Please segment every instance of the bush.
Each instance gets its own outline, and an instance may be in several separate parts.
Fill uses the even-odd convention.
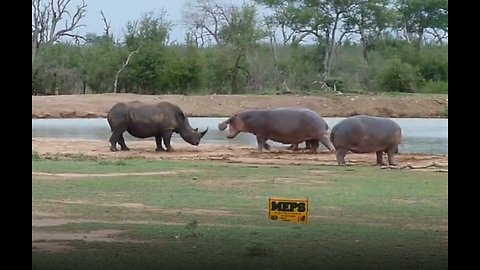
[[[419,92],[424,93],[437,93],[448,94],[448,81],[431,81],[431,80],[426,82],[420,87]]]
[[[378,86],[382,91],[395,92],[415,92],[418,86],[422,84],[424,80],[423,79],[420,74],[418,68],[415,67],[407,63],[402,62],[399,58],[394,58],[390,60],[386,68],[378,71],[377,77],[376,81]]]

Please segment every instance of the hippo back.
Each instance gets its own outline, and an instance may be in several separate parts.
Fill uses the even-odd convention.
[[[343,120],[333,127],[330,136],[330,140],[336,148],[345,148],[358,153],[374,152],[396,146],[401,143],[401,129],[399,125],[390,119],[381,117],[377,117],[365,115],[356,115]]]
[[[256,110],[244,112],[239,115],[246,124],[248,131],[265,137],[272,140],[283,143],[299,143],[311,139],[317,139],[327,132],[328,126],[324,120],[315,112],[307,108],[285,107],[267,110]]]

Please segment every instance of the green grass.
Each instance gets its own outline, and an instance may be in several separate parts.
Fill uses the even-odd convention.
[[[102,161],[82,160],[48,160],[32,157],[32,171],[66,173],[172,172],[167,175],[96,177],[79,177],[63,179],[43,179],[39,176],[32,175],[32,211],[53,214],[65,219],[83,219],[78,222],[54,226],[33,227],[34,232],[73,233],[87,233],[94,230],[115,229],[123,231],[116,239],[146,241],[142,243],[71,241],[74,250],[67,253],[51,254],[32,249],[32,269],[448,269],[448,175],[444,173],[401,170],[383,170],[374,166],[285,166],[257,167],[197,161],[119,160]],[[308,224],[300,225],[266,219],[268,196],[277,197],[308,198],[310,203],[310,218]]]

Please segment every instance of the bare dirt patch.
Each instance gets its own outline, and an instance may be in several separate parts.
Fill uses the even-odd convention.
[[[67,252],[75,249],[71,242],[76,240],[79,241],[85,241],[90,242],[94,241],[109,242],[130,242],[141,243],[145,241],[125,239],[119,239],[115,237],[124,232],[125,231],[119,230],[109,229],[107,230],[97,230],[88,232],[80,233],[69,233],[57,232],[53,233],[49,232],[41,232],[32,230],[32,248],[42,252],[55,253]]]
[[[376,95],[354,95],[334,96],[330,95],[316,96],[284,95],[196,95],[189,96],[177,95],[147,95],[125,94],[98,94],[94,95],[71,95],[49,96],[32,96],[32,118],[89,118],[106,117],[108,111],[115,103],[132,101],[136,100],[151,103],[166,101],[176,104],[181,107],[188,116],[226,117],[242,110],[290,106],[299,106],[306,107],[318,112],[323,116],[334,117],[345,117],[357,114],[365,114],[390,117],[444,117],[444,111],[448,104],[448,98],[444,95],[436,95],[422,96],[418,95],[395,97]]]
[[[32,138],[32,151],[43,157],[50,157],[54,156],[69,157],[81,156],[85,158],[97,159],[115,159],[144,158],[166,160],[207,160],[256,166],[267,165],[275,166],[288,165],[336,165],[335,155],[325,152],[314,154],[307,152],[296,152],[282,148],[276,148],[270,151],[258,152],[254,147],[242,145],[202,144],[196,147],[186,144],[175,144],[175,152],[155,152],[151,141],[134,141],[130,143],[130,151],[110,152],[108,141],[95,140],[62,139],[44,138]],[[402,154],[395,156],[400,168],[404,165],[404,169],[422,169],[434,171],[441,167],[443,171],[448,171],[448,155]],[[357,154],[349,153],[346,158],[347,163],[353,165],[375,165],[375,154]]]

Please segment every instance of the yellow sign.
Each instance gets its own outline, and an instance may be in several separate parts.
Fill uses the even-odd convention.
[[[271,220],[276,220],[289,221],[295,223],[308,223],[308,199],[293,199],[277,198],[273,198],[269,197],[268,212],[268,218]]]

